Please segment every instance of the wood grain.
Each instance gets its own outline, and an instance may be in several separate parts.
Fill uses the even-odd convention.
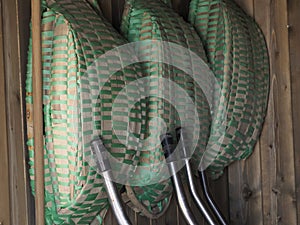
[[[177,208],[177,203],[176,198],[173,194],[173,196],[171,200],[170,204],[165,216],[166,221],[166,225],[178,225],[178,221]]]
[[[269,160],[269,155],[265,155],[262,159],[268,173],[264,173],[263,180],[268,179],[272,180],[269,187],[270,203],[272,216],[270,221],[276,224],[297,224],[295,197],[295,173],[294,156],[293,133],[292,113],[290,65],[289,48],[289,36],[287,27],[288,23],[287,0],[280,1],[270,1],[271,12],[270,17],[271,22],[270,29],[271,34],[269,42],[271,61],[271,81],[272,81],[270,101],[271,107],[271,126],[266,130],[272,134],[269,137],[269,148],[274,160],[267,165],[264,160]]]
[[[300,97],[299,93],[300,85],[300,47],[299,43],[300,37],[300,12],[299,14],[300,6],[300,1],[296,0],[290,0],[288,2],[289,24],[288,22],[289,41],[290,61],[292,97],[293,124],[294,140],[295,161],[296,185],[296,196],[295,200],[297,203],[297,216],[298,216],[297,220],[298,224],[300,220],[300,137]]]
[[[41,46],[41,13],[40,8],[41,0],[31,0],[32,12],[32,71],[33,99],[34,105],[33,103],[34,143],[34,163],[35,185],[35,216],[37,225],[43,225],[45,222],[44,197],[44,152],[43,129],[43,103],[42,99],[43,94],[42,81],[42,69]]]
[[[229,219],[229,193],[228,174],[228,169],[226,168],[223,175],[219,178],[220,179],[214,180],[208,179],[209,185],[211,192],[212,195],[218,207],[227,221],[228,223]],[[201,190],[199,181],[197,178],[196,182],[198,183],[197,186],[198,190]]]
[[[7,136],[9,153],[9,174],[10,178],[11,220],[11,224],[22,224],[26,225],[29,224],[28,206],[27,195],[29,187],[26,184],[25,161],[24,150],[25,152],[24,137],[24,130],[23,109],[22,100],[24,99],[22,95],[22,85],[21,87],[22,76],[26,75],[21,73],[20,62],[20,33],[25,31],[23,27],[20,27],[19,19],[19,10],[25,10],[29,8],[19,9],[18,0],[2,0],[3,32],[4,36],[3,37],[5,49],[4,56],[4,62],[6,81],[5,79],[6,93]]]
[[[0,106],[1,104],[0,113],[0,128],[1,132],[0,139],[1,146],[0,147],[0,166],[1,164],[0,175],[1,179],[0,186],[0,221],[4,224],[11,224],[10,217],[10,210],[9,187],[9,170],[8,155],[9,153],[7,139],[7,122],[6,113],[5,84],[4,58],[3,38],[2,17],[2,1],[0,1],[0,13],[1,11],[0,20]]]

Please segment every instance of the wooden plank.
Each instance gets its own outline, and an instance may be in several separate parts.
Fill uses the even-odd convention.
[[[0,113],[0,131],[1,129],[0,141],[1,145],[0,150],[0,166],[1,164],[0,175],[1,179],[0,186],[0,222],[3,224],[11,224],[10,217],[10,210],[9,187],[9,170],[8,155],[9,153],[7,141],[7,122],[6,113],[5,84],[4,58],[3,38],[2,17],[2,1],[0,1],[0,13],[1,11],[0,20],[0,106],[1,104]]]
[[[264,224],[297,224],[296,214],[295,193],[295,172],[294,157],[293,134],[291,94],[290,62],[289,53],[289,47],[287,23],[288,22],[287,9],[287,0],[275,1],[264,2],[270,4],[265,6],[259,5],[263,8],[256,7],[260,12],[261,17],[267,20],[270,18],[270,27],[268,40],[271,59],[271,87],[268,114],[261,140],[261,146],[263,150],[261,153],[262,159],[262,173],[264,220]],[[266,14],[267,10],[266,6],[270,8],[270,15]]]
[[[229,199],[228,180],[228,169],[225,169],[224,173],[220,178],[216,180],[208,179],[209,185],[211,192],[212,196],[216,203],[219,208],[224,216],[227,222],[229,222]],[[200,190],[200,181],[196,180],[197,184],[198,190]],[[198,185],[199,183],[199,187]]]
[[[166,220],[166,225],[178,225],[177,207],[177,205],[176,197],[173,193],[173,196],[171,200],[170,204],[165,216]]]
[[[137,220],[137,224],[140,225],[150,225],[150,221],[147,217],[139,215],[138,214]]]
[[[296,196],[295,200],[297,203],[297,224],[300,224],[300,150],[299,152],[300,146],[300,125],[299,127],[300,121],[300,97],[299,93],[300,87],[300,47],[299,43],[300,37],[300,12],[299,14],[300,6],[300,1],[296,0],[288,0],[289,26],[288,28],[289,32],[289,43],[290,59],[291,67],[290,65],[291,72],[292,98],[293,114],[294,150],[295,154],[295,158],[294,163],[295,161],[296,185]]]
[[[256,147],[255,151],[247,161],[236,162],[231,166],[229,168],[229,191],[230,213],[231,224],[263,224],[262,206],[261,185],[260,166],[259,147]]]
[[[165,216],[162,216],[157,219],[154,219],[150,220],[150,225],[157,225],[166,224],[166,221]]]
[[[246,160],[236,162],[229,167],[229,176],[228,174],[229,183],[230,214],[231,222],[233,224],[263,224],[262,203],[261,178],[260,152],[261,150],[259,141],[258,141],[251,156]],[[254,17],[254,0],[235,0],[247,14]]]
[[[19,15],[18,0],[3,0],[2,2],[3,6],[2,13],[4,19],[3,23],[5,54],[4,58],[6,79],[7,124],[8,128],[7,135],[8,133],[9,163],[10,184],[11,214],[11,224],[28,224],[29,218],[27,208],[27,193],[25,169],[24,144],[23,104],[22,100],[23,100],[21,85],[22,76],[20,66],[20,39],[19,34],[23,31],[19,23]]]
[[[33,102],[33,118],[34,128],[33,126],[34,134],[34,164],[35,186],[35,212],[36,224],[41,225],[45,224],[45,207],[44,184],[44,152],[43,129],[43,99],[42,68],[41,43],[41,12],[40,8],[41,2],[40,0],[31,0],[32,20],[32,61],[32,70]]]
[[[276,169],[274,169],[275,157],[275,151],[272,150],[273,133],[274,127],[273,120],[274,116],[273,109],[273,96],[274,95],[270,94],[267,115],[262,133],[260,140],[261,156],[261,166],[262,186],[263,208],[263,224],[275,224],[276,217],[276,200],[273,194],[272,189],[273,184],[275,184]],[[270,33],[271,19],[271,0],[265,0],[263,1],[259,0],[255,0],[254,6],[255,16],[255,20],[259,25],[263,32],[269,48],[270,50],[271,31]],[[272,222],[272,217],[274,219]]]

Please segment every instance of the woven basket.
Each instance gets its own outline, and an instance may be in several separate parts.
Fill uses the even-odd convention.
[[[207,157],[207,160],[212,162],[209,169],[214,177],[218,177],[222,172],[225,166],[229,165],[233,161],[247,158],[252,152],[255,145],[259,137],[266,112],[269,86],[269,65],[267,49],[263,34],[253,19],[245,14],[233,0],[192,0],[190,4],[189,20],[193,25],[202,39],[210,65],[220,83],[222,91],[222,98],[217,109],[216,120],[212,122],[210,138],[207,148],[214,149],[221,149],[220,153],[214,158]],[[221,123],[225,123],[226,129],[225,134],[218,132],[218,128]],[[222,141],[222,135],[225,135]],[[227,118],[223,118],[225,114]]]
[[[122,34],[131,42],[151,40],[165,41],[174,43],[191,50],[206,61],[206,55],[199,37],[193,28],[163,2],[158,0],[151,0],[147,1],[141,0],[127,0],[125,4],[121,27]],[[144,76],[148,76],[150,79],[149,85],[150,89],[155,91],[161,84],[156,80],[161,77],[168,79],[176,83],[184,89],[189,94],[196,104],[201,124],[201,130],[198,126],[196,132],[200,133],[200,140],[197,144],[197,148],[193,158],[194,161],[199,162],[206,145],[209,133],[210,119],[208,103],[201,89],[195,83],[195,82],[190,76],[179,69],[172,66],[156,62],[146,62],[142,64]],[[150,218],[156,217],[160,216],[163,211],[166,200],[171,194],[170,181],[142,187],[134,187],[126,186],[127,194],[126,198],[130,199],[133,204],[129,204],[133,209],[140,212]],[[152,117],[158,117],[163,118],[171,132],[175,130],[176,126],[179,126],[181,121],[177,118],[175,110],[170,109],[172,106],[161,99],[150,98],[153,106],[151,114],[148,114],[147,120],[150,121]],[[151,151],[146,151],[140,156],[140,160],[147,164],[165,160],[161,148],[157,148]],[[182,106],[178,108],[180,114],[188,114],[189,107],[186,101],[174,91],[172,94]],[[183,55],[178,52],[177,59],[183,61],[192,68],[194,68],[192,64],[191,55]],[[148,47],[147,44],[140,49],[141,58],[150,59],[149,54],[151,47],[151,42]],[[153,132],[158,127],[150,127],[149,133]],[[194,74],[192,70],[190,74]],[[155,159],[149,161],[151,158]]]
[[[90,67],[95,60],[105,52],[127,42],[105,21],[101,14],[99,15],[92,9],[88,3],[82,0],[50,0],[43,5],[42,22],[42,45],[44,124],[45,180],[45,216],[46,224],[89,224],[94,220],[94,224],[101,223],[108,207],[108,203],[101,176],[87,163],[85,148],[90,143],[85,140],[91,140],[100,134],[106,146],[113,156],[121,162],[131,164],[137,164],[136,149],[125,146],[115,137],[112,128],[111,108],[114,93],[131,81],[141,77],[134,66],[130,66],[112,76],[102,92],[97,94],[96,99],[91,92],[98,89],[97,79],[106,78],[118,62],[119,56],[115,54],[105,58],[106,61],[101,64],[99,74]],[[32,42],[30,42],[28,58],[28,66],[26,84],[26,96],[28,143],[31,185],[34,194],[34,162],[32,108],[33,104],[32,93]],[[137,103],[133,109],[134,113],[120,109],[120,122],[129,125],[134,134],[139,138],[142,121],[136,118],[142,118],[141,103]],[[128,128],[124,127],[114,127],[115,132],[120,133]],[[132,100],[126,95],[123,100],[127,104]],[[139,89],[131,90],[132,94],[140,95]],[[91,96],[91,99],[83,99],[83,96]]]

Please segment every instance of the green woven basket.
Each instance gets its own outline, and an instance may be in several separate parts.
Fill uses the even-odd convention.
[[[266,112],[269,86],[269,65],[267,49],[263,34],[253,19],[245,14],[241,8],[232,0],[192,0],[190,4],[189,20],[194,26],[201,38],[205,47],[210,65],[220,83],[222,91],[222,98],[217,109],[216,119],[212,124],[210,138],[207,148],[219,151],[217,157],[208,155],[206,160],[212,162],[209,168],[214,177],[218,177],[222,172],[225,166],[236,160],[247,158],[252,152],[255,145],[259,137]],[[225,134],[217,132],[220,123],[225,123],[226,129]],[[227,118],[223,118],[225,114]]]
[[[119,63],[117,54],[110,55],[101,61],[100,70],[94,70],[91,66],[97,58],[109,50],[126,43],[124,39],[106,22],[102,15],[95,12],[85,0],[50,0],[43,4],[42,21],[43,104],[44,116],[45,188],[45,216],[46,224],[89,224],[97,217],[93,224],[101,223],[108,207],[108,203],[106,193],[102,185],[103,181],[101,177],[94,169],[90,167],[86,159],[88,153],[85,148],[90,144],[87,140],[91,140],[96,136],[100,135],[111,154],[121,162],[127,164],[137,164],[136,149],[125,146],[117,139],[112,131],[112,114],[111,110],[114,94],[131,81],[140,77],[137,66],[129,66],[113,75],[105,85],[104,91],[97,93],[97,98],[83,99],[83,96],[92,96],[91,92],[98,89],[99,83],[92,83],[98,79],[106,78],[109,74]],[[34,162],[32,109],[33,104],[32,93],[32,42],[30,42],[28,58],[28,66],[26,84],[26,96],[28,143],[31,185],[34,194]],[[131,111],[119,109],[122,114],[119,124],[124,126],[113,127],[116,133],[127,129],[124,123],[131,128],[133,134],[139,137],[143,114],[141,103],[137,102]],[[130,103],[130,95],[124,97],[124,101]],[[137,90],[129,90],[136,95],[142,94]]]
[[[147,1],[141,0],[127,0],[125,4],[121,27],[122,34],[131,42],[151,40],[171,42],[191,50],[206,61],[206,55],[199,37],[193,28],[163,2],[158,0],[151,0]],[[197,106],[201,127],[197,127],[196,132],[200,133],[200,139],[197,144],[197,148],[193,157],[194,161],[199,162],[206,145],[209,133],[210,117],[208,104],[204,95],[201,89],[189,75],[177,68],[163,63],[155,62],[144,62],[142,65],[144,76],[149,76],[150,80],[149,85],[150,89],[155,91],[162,84],[157,81],[160,77],[168,79],[176,83],[188,93]],[[129,205],[137,211],[142,211],[143,214],[151,218],[159,216],[162,209],[157,208],[165,198],[171,195],[170,181],[142,187],[131,187],[127,186],[127,193],[129,198],[134,205]],[[149,98],[155,105],[152,113],[148,118],[148,122],[153,117],[159,117],[164,119],[171,133],[175,131],[176,126],[180,126],[180,120],[176,117],[176,113],[188,115],[188,105],[186,101],[174,91],[173,95],[182,106],[178,108],[178,112],[169,109],[173,106],[160,99]],[[155,163],[155,161],[149,161],[149,158],[156,157],[157,162],[165,160],[161,148],[157,148],[152,151],[147,151],[140,155],[141,161],[149,163]],[[193,61],[190,55],[184,55],[179,52],[176,55],[171,56],[185,62],[191,68],[193,68]],[[151,47],[151,43],[140,48],[141,58],[150,59],[149,54]],[[153,127],[149,132],[153,132],[158,127]],[[191,70],[191,74],[195,73]]]

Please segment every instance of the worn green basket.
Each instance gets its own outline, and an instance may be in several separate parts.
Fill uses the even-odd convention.
[[[163,2],[158,0],[151,0],[147,1],[141,0],[126,0],[125,4],[121,27],[122,34],[131,42],[143,41],[150,40],[170,42],[181,46],[192,51],[206,61],[206,55],[200,39],[196,31],[177,14]],[[181,54],[181,52],[175,53],[178,54],[165,57],[172,57],[183,62],[191,68],[190,75],[185,73],[180,69],[170,65],[167,65],[161,62],[153,62],[146,60],[151,58],[151,43],[140,48],[141,58],[146,58],[142,66],[144,76],[149,76],[150,80],[149,85],[150,89],[156,91],[161,84],[157,80],[162,77],[174,82],[184,89],[190,96],[196,104],[201,125],[195,131],[199,133],[200,138],[193,159],[194,161],[199,162],[206,145],[209,133],[210,117],[208,104],[205,96],[200,88],[190,76],[194,73],[192,56]],[[149,217],[157,217],[157,207],[164,198],[170,196],[170,181],[142,187],[131,187],[127,186],[127,194],[130,193],[129,198],[134,205],[130,204],[131,207]],[[173,95],[178,103],[183,107],[178,107],[176,112],[169,108],[173,107],[162,99],[157,99],[151,98],[151,102],[155,104],[153,112],[148,118],[149,120],[153,117],[159,117],[164,119],[170,131],[174,132],[176,127],[179,126],[181,121],[176,117],[176,113],[188,115],[189,107],[186,101],[174,91]],[[149,157],[157,157],[157,162],[164,160],[163,152],[159,148],[152,151],[146,151],[141,156],[141,161],[148,161]],[[158,128],[150,126],[150,133]],[[163,49],[158,50],[163,52]]]
[[[205,47],[210,65],[220,83],[222,91],[222,97],[217,110],[216,120],[212,123],[210,138],[207,148],[221,150],[216,157],[212,158],[208,155],[206,159],[212,162],[209,168],[214,177],[218,177],[222,172],[225,166],[236,160],[247,158],[252,152],[255,145],[259,137],[266,112],[269,84],[269,65],[267,49],[263,34],[253,19],[245,14],[241,8],[232,0],[192,0],[190,4],[189,20],[194,26],[201,38]],[[226,130],[225,134],[219,133],[218,125],[225,122]],[[223,118],[225,114],[227,118]]]
[[[137,164],[136,149],[125,146],[117,139],[112,131],[111,110],[114,93],[130,82],[140,77],[135,66],[129,66],[122,70],[115,73],[105,85],[105,90],[99,93],[97,98],[83,99],[83,95],[90,95],[93,89],[98,90],[98,85],[92,82],[100,78],[108,77],[113,68],[118,65],[118,54],[114,54],[102,59],[100,67],[95,70],[90,67],[99,56],[113,48],[127,43],[105,20],[102,15],[95,12],[85,0],[50,0],[43,4],[42,21],[43,104],[44,116],[45,188],[45,216],[46,224],[89,224],[94,220],[93,224],[101,223],[108,207],[108,203],[101,176],[89,165],[86,159],[87,155],[86,148],[89,143],[85,140],[91,140],[100,134],[106,146],[113,156],[123,163]],[[32,42],[30,42],[28,58],[28,66],[26,84],[26,96],[28,143],[31,185],[34,194],[34,174],[33,123],[31,118],[33,102],[32,95]],[[129,126],[136,137],[139,137],[142,124],[143,114],[141,103],[137,102],[133,108],[134,113],[120,109],[122,114],[120,122],[123,126],[114,127],[115,132],[120,132],[127,129],[124,123]],[[131,90],[132,94],[139,95],[141,90]],[[130,95],[124,97],[124,101],[130,103]]]

